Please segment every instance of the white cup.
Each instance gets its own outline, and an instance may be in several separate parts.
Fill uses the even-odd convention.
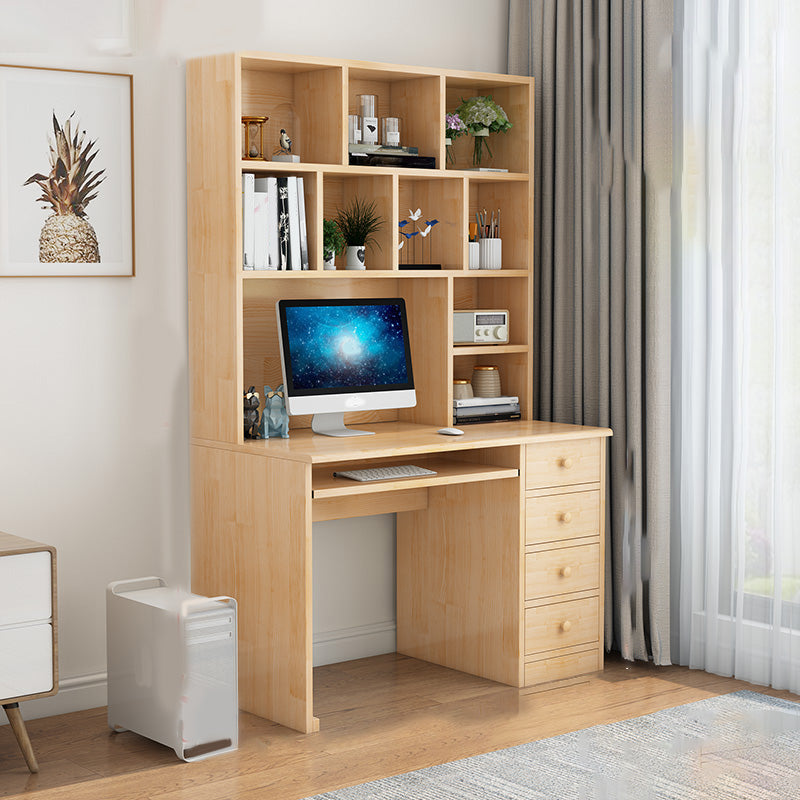
[[[479,257],[480,269],[489,270],[497,270],[501,269],[502,263],[502,240],[498,238],[484,238],[479,240]]]
[[[479,242],[468,242],[468,265],[469,269],[480,269],[480,246]]]

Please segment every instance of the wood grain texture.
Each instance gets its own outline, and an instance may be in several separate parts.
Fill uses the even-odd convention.
[[[314,675],[316,705],[323,721],[320,733],[306,738],[278,725],[245,713],[240,715],[240,750],[191,764],[179,762],[171,750],[131,733],[110,734],[104,708],[30,721],[26,724],[37,746],[40,773],[31,776],[21,761],[11,730],[0,726],[0,796],[22,795],[30,800],[173,800],[190,797],[194,800],[291,800],[592,726],[631,718],[744,688],[797,702],[797,696],[681,667],[659,667],[607,657],[605,670],[563,687],[519,690],[398,655],[389,655],[317,668]]]
[[[16,702],[8,704],[4,704],[3,707],[7,716],[8,720],[26,764],[31,773],[37,773],[39,769],[36,757],[21,713],[18,704]]]
[[[246,454],[194,446],[192,450],[193,496],[197,499],[192,520],[192,591],[208,596],[229,595],[238,603],[239,683],[240,708],[308,733],[316,729],[312,706],[311,495],[302,488],[310,485],[310,466],[289,462],[276,462]]]
[[[600,494],[598,488],[588,491],[559,493],[542,496],[537,496],[530,492],[526,493],[526,541],[530,546],[537,543],[569,540],[579,537],[599,535],[600,525]]]
[[[532,599],[555,596],[592,589],[598,589],[601,575],[601,566],[599,561],[600,541],[594,543],[534,551],[526,554],[526,599]]]
[[[223,441],[239,442],[243,435],[242,389],[241,312],[240,286],[237,276],[241,269],[241,210],[240,131],[241,104],[238,90],[240,79],[237,57],[229,55],[187,61],[187,219],[190,385],[192,416],[191,435]]]
[[[527,488],[552,487],[594,482],[600,481],[600,438],[595,438],[582,441],[567,441],[539,444],[527,447]]]
[[[521,612],[521,520],[518,479],[451,487],[429,488],[429,502],[427,511],[399,514],[397,522],[397,649],[402,653],[513,685],[521,684],[520,620]]]

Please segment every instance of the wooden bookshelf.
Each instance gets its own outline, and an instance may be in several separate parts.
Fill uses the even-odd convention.
[[[192,435],[201,439],[243,443],[241,392],[247,387],[277,386],[281,381],[275,312],[277,298],[404,297],[408,309],[418,406],[414,409],[351,414],[347,424],[398,420],[445,426],[452,423],[452,381],[470,375],[474,363],[498,364],[505,395],[519,395],[523,420],[532,418],[533,141],[533,84],[531,78],[362,62],[249,53],[200,58],[187,64],[189,263]],[[241,177],[243,172],[304,176],[310,269],[302,272],[242,271]],[[379,116],[400,116],[403,142],[436,159],[436,169],[411,169],[348,165],[347,114],[356,113],[359,93],[377,94]],[[375,202],[385,222],[375,247],[368,248],[365,272],[344,271],[341,255],[335,271],[323,271],[322,223],[356,195]],[[444,116],[468,96],[490,93],[506,110],[514,127],[490,138],[494,156],[483,163],[509,172],[471,172],[471,136],[455,140],[455,163],[445,163]],[[509,308],[512,338],[507,346],[453,347],[451,315],[455,308]],[[468,227],[477,210],[502,208],[503,270],[468,270]],[[241,115],[266,115],[265,150],[270,153],[282,127],[289,131],[301,163],[257,162],[241,159]],[[442,264],[442,270],[400,270],[398,222],[416,207],[440,221],[419,261]],[[291,428],[309,427],[309,417],[292,417]]]

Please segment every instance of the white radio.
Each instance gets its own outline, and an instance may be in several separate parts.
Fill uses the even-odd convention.
[[[455,310],[453,316],[453,344],[496,344],[509,343],[509,314],[507,310],[485,310]]]

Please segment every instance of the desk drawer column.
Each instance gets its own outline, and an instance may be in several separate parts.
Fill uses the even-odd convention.
[[[524,663],[525,686],[565,679],[601,669],[603,664],[604,490],[605,439],[591,438],[526,445],[525,538]]]

